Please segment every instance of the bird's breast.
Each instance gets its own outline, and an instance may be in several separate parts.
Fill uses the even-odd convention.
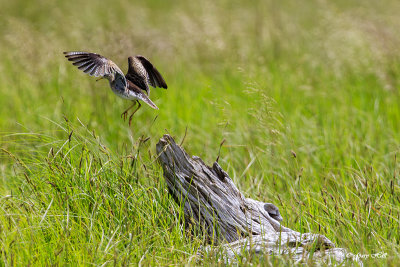
[[[133,93],[126,87],[121,84],[117,83],[110,83],[110,86],[113,92],[118,96],[124,99],[131,100],[138,99],[135,94],[131,94]]]

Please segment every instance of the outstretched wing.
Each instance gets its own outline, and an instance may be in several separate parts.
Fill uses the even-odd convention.
[[[137,77],[137,74],[138,75],[144,79],[149,84],[154,87],[159,87],[167,89],[167,85],[164,79],[157,69],[155,68],[149,60],[144,57],[140,55],[138,55],[132,58],[129,58],[129,67],[128,72],[126,76],[129,77]]]
[[[72,64],[78,67],[79,69],[88,74],[95,77],[103,77],[107,78],[113,74],[116,80],[121,75],[125,87],[126,85],[126,80],[121,70],[115,63],[108,59],[100,55],[95,53],[83,52],[64,52],[65,56],[68,60],[73,62]]]

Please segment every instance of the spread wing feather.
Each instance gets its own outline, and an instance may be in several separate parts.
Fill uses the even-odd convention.
[[[72,61],[74,66],[77,66],[79,69],[88,74],[95,77],[103,77],[107,78],[107,76],[114,74],[115,78],[118,76],[122,76],[122,81],[126,87],[126,80],[123,73],[120,69],[115,63],[108,59],[100,55],[95,53],[83,52],[64,52],[65,57],[70,61]]]
[[[138,55],[134,58],[137,58],[141,63],[145,69],[148,75],[148,81],[151,86],[155,87],[159,87],[167,89],[167,85],[161,74],[159,72],[152,64],[148,59],[143,56],[139,55]]]
[[[164,79],[157,69],[154,67],[150,61],[141,55],[136,55],[138,56],[128,58],[129,63],[129,67],[126,76],[127,79],[130,80],[136,84],[142,89],[149,93],[148,83],[149,84],[154,87],[159,87],[167,89],[167,85]]]

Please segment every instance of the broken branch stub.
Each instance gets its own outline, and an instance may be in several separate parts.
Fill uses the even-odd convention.
[[[195,156],[191,158],[174,140],[170,135],[164,135],[159,141],[156,147],[160,163],[163,169],[165,179],[170,193],[178,204],[183,205],[186,226],[193,223],[205,232],[211,242],[222,245],[226,251],[227,259],[231,259],[243,251],[256,253],[283,254],[298,255],[291,257],[297,260],[308,255],[310,249],[324,252],[320,255],[321,259],[327,255],[340,263],[345,257],[345,249],[334,249],[334,244],[325,236],[307,233],[303,234],[292,230],[281,225],[282,218],[277,207],[270,203],[265,203],[245,197],[238,189],[225,171],[215,162],[212,167],[206,165],[200,158]],[[314,258],[319,253],[313,253]]]

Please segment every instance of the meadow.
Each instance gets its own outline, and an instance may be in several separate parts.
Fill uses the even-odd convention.
[[[323,234],[337,245],[355,254],[386,253],[384,258],[363,260],[367,266],[397,266],[400,260],[400,166],[398,157],[400,150],[400,2],[395,0],[375,1],[303,1],[212,1],[75,1],[0,1],[0,266],[25,265],[173,265],[196,264],[197,249],[204,244],[205,236],[186,233],[182,226],[183,209],[168,195],[154,147],[162,134],[169,133],[192,155],[197,155],[209,164],[214,163],[223,140],[219,162],[246,197],[273,203],[280,209],[284,225],[296,231]],[[111,59],[126,72],[128,56],[139,54],[147,56],[163,75],[169,89],[152,89],[151,98],[160,109],[156,111],[144,105],[136,114],[130,128],[119,116],[130,103],[114,96],[105,80],[99,82],[77,70],[63,56],[62,52],[75,50],[97,52]],[[262,262],[246,260],[242,264],[287,265],[289,260],[270,256]],[[209,256],[202,264],[214,264],[219,259]]]

